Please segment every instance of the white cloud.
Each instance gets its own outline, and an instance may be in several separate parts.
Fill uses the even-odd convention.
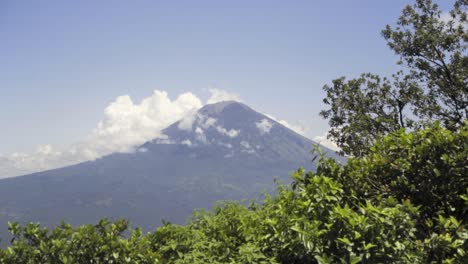
[[[206,144],[207,143],[207,139],[205,134],[202,128],[198,127],[195,130],[196,136],[196,140],[197,140],[201,142]]]
[[[181,144],[189,146],[192,146],[192,142],[188,139],[186,139],[182,141]]]
[[[35,152],[31,154],[18,153],[14,153],[7,157],[2,157],[0,163],[0,178],[28,173],[33,171],[40,170],[44,170],[49,169],[50,166],[61,166],[62,161],[61,157],[63,153],[54,149],[49,145],[41,145],[37,147]]]
[[[153,95],[142,100],[140,104],[134,104],[129,96],[120,96],[104,110],[104,118],[93,131],[87,141],[93,143],[92,147],[96,154],[96,158],[114,152],[125,152],[132,151],[134,146],[156,138],[162,138],[162,129],[182,118],[186,114],[201,107],[202,103],[197,97],[190,93],[181,94],[176,100],[171,101],[166,92],[155,90]]]
[[[286,127],[303,136],[307,137],[307,127],[299,123],[296,123],[292,124],[284,120],[281,120],[274,117],[268,114],[264,114],[264,115],[277,122]]]
[[[240,144],[242,148],[241,152],[246,152],[250,154],[255,153],[255,151],[251,146],[249,142],[245,141],[241,141]]]
[[[206,129],[214,125],[217,121],[215,118],[208,117],[208,118],[194,111],[188,114],[182,118],[178,125],[179,129],[188,131],[192,131],[194,122],[196,121],[203,129]]]
[[[25,174],[69,165],[98,158],[114,152],[132,152],[136,146],[140,145],[147,141],[159,138],[161,142],[171,143],[162,132],[164,128],[180,119],[188,113],[194,112],[202,106],[200,99],[191,93],[180,94],[174,101],[169,98],[167,92],[155,90],[152,95],[144,99],[140,103],[136,103],[127,95],[117,97],[115,101],[105,108],[103,118],[92,131],[87,138],[80,142],[67,147],[55,148],[49,145],[40,146],[34,153],[14,153],[5,157],[0,157],[0,178]]]
[[[200,127],[198,127],[195,129],[195,133],[198,134],[204,134],[203,128],[202,130]]]
[[[237,137],[240,132],[240,130],[238,130],[232,129],[228,130],[221,126],[216,126],[216,130],[220,133],[231,138],[233,138]]]
[[[154,139],[153,142],[156,144],[176,144],[176,141],[172,140],[168,138],[156,138],[158,139]]]
[[[210,89],[211,97],[208,99],[207,104],[211,104],[223,101],[240,101],[240,100],[239,96],[233,93],[228,92],[224,90],[216,89]]]
[[[233,147],[232,144],[228,143],[220,142],[218,142],[218,145],[220,145],[230,149]]]
[[[202,127],[206,129],[212,126],[214,126],[214,124],[218,121],[214,118],[209,117],[209,119],[208,117],[202,125]]]
[[[307,136],[307,128],[303,124],[297,123],[292,124],[284,120],[279,120],[278,122],[283,125],[287,127],[297,133],[303,136]]]
[[[268,119],[262,119],[261,121],[257,122],[256,121],[256,126],[259,130],[262,136],[263,135],[269,133],[273,125]]]
[[[184,130],[191,131],[195,122],[198,126],[195,131],[198,135],[204,134],[203,129],[207,129],[213,127],[221,134],[233,138],[239,135],[239,130],[232,129],[228,130],[223,127],[219,125],[215,126],[217,119],[210,117],[203,116],[198,113],[194,114],[190,113],[182,119],[178,126],[179,129]],[[204,142],[206,140],[201,140]]]
[[[315,136],[313,139],[315,142],[325,147],[335,151],[340,151],[340,149],[336,144],[336,143],[332,141],[327,138],[327,132],[326,134],[318,136]]]
[[[250,142],[245,141],[241,141],[240,144],[242,147],[247,148],[251,148],[250,144],[248,143]]]
[[[193,127],[193,124],[196,119],[198,115],[196,110],[192,110],[194,111],[191,111],[183,117],[180,121],[178,125],[178,128],[182,130],[191,131]]]
[[[139,147],[138,152],[144,153],[148,151],[148,149],[143,147],[141,148],[140,149]]]

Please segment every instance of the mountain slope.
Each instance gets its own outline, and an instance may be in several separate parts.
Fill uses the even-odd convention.
[[[19,177],[0,180],[0,238],[5,237],[7,221],[40,222],[47,226],[58,224],[62,220],[75,224],[93,223],[102,218],[128,218],[133,225],[140,226],[147,230],[155,229],[163,219],[182,224],[195,208],[211,208],[215,201],[230,199],[248,199],[259,197],[262,191],[272,191],[274,187],[274,177],[278,177],[284,182],[289,181],[289,173],[300,166],[312,168],[310,151],[314,142],[298,134],[243,104],[235,102],[223,102],[206,106],[170,126],[163,131],[167,138],[153,140],[138,147],[134,153],[123,153],[113,154],[96,160],[62,168]]]

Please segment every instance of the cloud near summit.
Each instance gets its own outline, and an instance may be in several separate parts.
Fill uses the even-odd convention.
[[[93,131],[87,141],[93,142],[94,158],[114,152],[127,152],[132,151],[134,146],[155,138],[163,138],[162,129],[182,118],[184,115],[201,107],[202,103],[200,99],[191,93],[185,93],[180,95],[173,101],[169,98],[167,92],[156,90],[151,96],[142,100],[139,104],[135,104],[129,96],[120,96],[105,109],[103,120],[99,122],[97,126]]]
[[[199,97],[189,92],[181,94],[172,100],[166,91],[155,90],[150,96],[138,102],[134,102],[129,95],[123,95],[118,97],[104,109],[103,118],[82,141],[66,146],[53,146],[46,144],[39,146],[33,153],[15,153],[5,156],[0,156],[0,178],[12,177],[61,167],[99,158],[106,155],[117,152],[133,152],[137,146],[154,139],[167,140],[167,136],[162,133],[163,129],[175,122],[185,117],[187,128],[191,125],[191,117],[204,105]],[[210,89],[211,97],[205,102],[209,104],[231,100],[240,101],[239,96],[220,89]],[[218,126],[219,132],[231,137],[237,136],[238,131],[230,131]],[[283,120],[277,120],[282,124],[303,134],[303,129],[291,125]],[[261,129],[269,130],[268,124],[263,123]]]
[[[189,92],[181,94],[172,101],[167,92],[155,90],[153,94],[139,102],[134,102],[129,95],[123,95],[118,97],[105,108],[103,118],[83,141],[64,147],[56,147],[45,144],[38,147],[34,153],[16,153],[6,156],[0,156],[0,178],[15,176],[56,168],[98,158],[114,152],[132,152],[136,146],[140,145],[147,141],[158,138],[165,138],[161,131],[187,114],[195,111],[203,106],[202,101],[195,95]],[[226,100],[239,100],[238,96],[223,90],[215,89],[210,89],[211,96],[206,103],[214,103]]]

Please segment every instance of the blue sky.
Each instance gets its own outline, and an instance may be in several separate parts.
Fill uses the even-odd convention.
[[[299,122],[306,126],[310,137],[323,134],[327,129],[327,122],[317,115],[324,106],[321,102],[323,97],[322,86],[340,76],[355,77],[363,71],[389,75],[394,72],[396,58],[386,45],[379,31],[388,23],[393,24],[404,6],[413,1],[403,0],[381,1],[370,0],[312,1],[239,0],[231,1],[13,1],[0,1],[0,121],[2,125],[0,141],[0,156],[16,152],[32,151],[40,144],[64,145],[78,141],[85,137],[102,118],[104,109],[120,95],[128,95],[136,102],[151,95],[154,89],[167,91],[172,100],[184,92],[190,92],[205,100],[209,97],[208,89],[215,88],[226,90],[240,96],[244,102],[256,109],[292,123]],[[441,8],[448,11],[453,1],[445,1]]]

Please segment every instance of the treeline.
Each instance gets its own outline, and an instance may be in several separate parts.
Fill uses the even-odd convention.
[[[468,147],[468,127],[467,123],[455,133],[436,124],[429,128],[412,133],[394,132],[378,141],[364,157],[351,158],[344,166],[317,153],[319,164],[316,172],[306,172],[302,169],[295,171],[292,185],[279,185],[276,196],[267,196],[262,202],[252,202],[248,207],[234,201],[217,205],[212,212],[195,212],[186,227],[167,223],[153,232],[143,235],[139,229],[128,231],[128,223],[124,220],[111,223],[105,220],[96,225],[85,225],[74,229],[66,223],[50,231],[35,224],[29,224],[23,227],[13,222],[9,228],[14,237],[9,247],[0,251],[0,263],[208,263],[468,263],[468,231],[465,226],[468,216]]]

